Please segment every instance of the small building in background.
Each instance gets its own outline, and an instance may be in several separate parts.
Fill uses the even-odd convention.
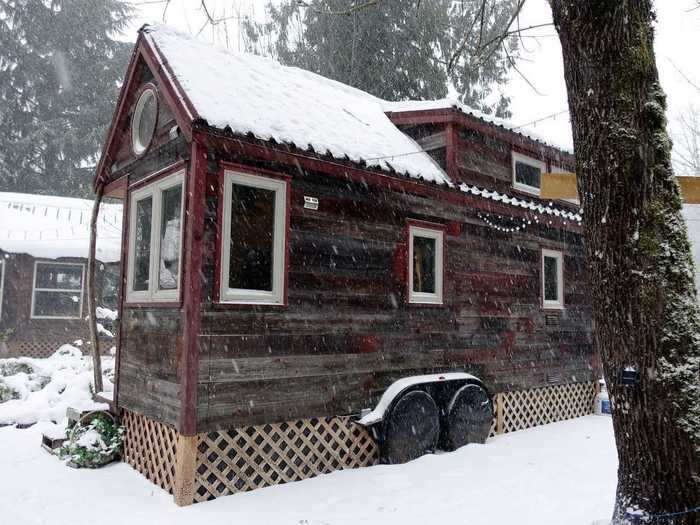
[[[1,192],[0,197],[0,357],[17,356],[46,357],[52,353],[62,344],[82,340],[87,344],[89,337],[86,285],[90,231],[89,226],[93,203],[91,200],[41,195]],[[98,305],[110,309],[115,309],[121,244],[122,204],[103,204],[98,221],[96,284],[98,292]],[[109,314],[101,322],[105,335],[113,316]]]

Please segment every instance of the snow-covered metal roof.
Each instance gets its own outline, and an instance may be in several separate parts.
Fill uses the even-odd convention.
[[[311,149],[320,154],[330,153],[335,158],[365,163],[370,167],[402,173],[434,183],[452,185],[448,177],[436,162],[412,139],[399,130],[386,115],[382,100],[360,90],[301,69],[282,65],[274,60],[250,54],[238,53],[206,43],[162,25],[147,26],[142,32],[169,68],[199,117],[215,128],[223,129],[230,128],[234,133],[251,134],[260,139],[292,144],[304,150]]]
[[[53,196],[0,192],[0,250],[9,253],[24,253],[39,258],[54,259],[64,257],[87,258],[89,250],[90,222],[93,205],[91,200]],[[120,261],[121,252],[122,204],[102,203],[97,225],[96,259],[105,263]]]
[[[436,110],[453,108],[465,114],[492,125],[520,135],[531,140],[553,148],[558,149],[569,154],[573,154],[573,150],[568,145],[557,143],[550,138],[546,138],[527,128],[504,119],[489,115],[460,102],[456,97],[448,97],[442,99],[422,101],[400,101],[396,102],[384,101],[382,106],[386,112],[399,113],[407,112]]]

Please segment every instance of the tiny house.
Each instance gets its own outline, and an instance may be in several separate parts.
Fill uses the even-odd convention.
[[[492,429],[492,399],[496,399],[495,431],[507,431],[517,418],[536,411],[539,422],[590,412],[595,365],[578,205],[539,199],[540,176],[547,170],[573,169],[573,155],[451,100],[390,103],[334,81],[263,58],[215,48],[161,25],[140,30],[95,179],[108,196],[124,199],[124,231],[115,401],[126,427],[125,459],[183,504],[344,468],[407,460],[438,447],[450,449],[472,441],[483,441]],[[576,394],[576,410],[560,400]]]
[[[89,340],[86,280],[87,259],[89,246],[89,225],[93,204],[91,200],[53,196],[0,192],[0,357],[16,356],[47,357],[63,344]],[[119,259],[121,255],[121,224],[123,211],[120,204],[104,204],[97,222],[99,241],[96,248],[97,269],[95,282],[100,305],[109,308],[116,308]]]

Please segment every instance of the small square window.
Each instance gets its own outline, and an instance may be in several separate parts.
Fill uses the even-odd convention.
[[[546,169],[545,163],[536,159],[514,152],[512,152],[513,187],[520,190],[535,195],[539,195],[541,184],[541,175]]]
[[[409,287],[409,303],[443,304],[443,256],[444,232],[440,230],[410,225],[409,230],[409,250],[408,265]]]
[[[132,302],[176,301],[179,297],[181,257],[183,192],[184,171],[168,176],[132,193],[130,198],[129,239],[129,254],[127,299]]]
[[[541,270],[542,290],[542,303],[545,308],[563,308],[564,304],[563,299],[563,257],[561,252],[552,250],[542,250],[542,266]]]
[[[41,262],[35,262],[31,311],[31,318],[80,319],[82,312],[84,265],[75,263]]]
[[[220,298],[222,302],[249,304],[283,304],[286,226],[286,205],[287,183],[281,180],[230,171],[225,171],[224,198],[220,286]]]

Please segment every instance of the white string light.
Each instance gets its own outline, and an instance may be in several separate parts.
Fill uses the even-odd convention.
[[[521,218],[521,224],[517,226],[508,226],[508,227],[497,224],[487,215],[480,213],[477,213],[478,217],[486,223],[491,228],[501,232],[508,233],[513,233],[523,231],[527,226],[531,225],[533,220],[537,223],[539,223],[539,219],[536,215],[533,219],[529,219]],[[498,219],[504,219],[499,214]],[[512,220],[512,218],[508,217],[507,218]]]

